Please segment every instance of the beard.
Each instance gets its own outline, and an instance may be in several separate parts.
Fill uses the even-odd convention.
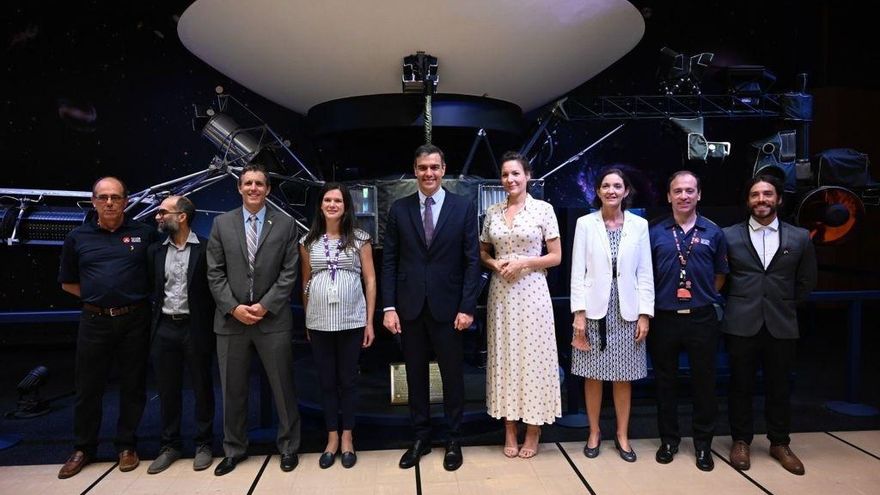
[[[161,223],[157,226],[157,230],[162,234],[173,235],[179,231],[179,227],[178,223],[174,222],[170,222],[166,221],[166,222]]]
[[[762,219],[771,217],[776,215],[778,208],[778,204],[760,203],[750,208],[750,212],[753,217],[757,219]],[[767,212],[764,214],[759,214],[756,208],[763,206],[767,208]]]

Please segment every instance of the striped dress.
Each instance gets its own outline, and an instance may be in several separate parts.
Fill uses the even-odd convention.
[[[306,309],[306,326],[309,330],[324,331],[337,331],[364,327],[366,323],[366,304],[361,276],[360,248],[370,241],[369,234],[362,230],[355,229],[354,247],[338,251],[338,239],[329,239],[330,258],[327,257],[324,241],[320,238],[309,246],[305,246],[310,255],[311,277],[308,290],[308,305]],[[329,261],[336,258],[338,252],[338,267],[334,282],[329,269]],[[338,296],[338,302],[331,302],[331,294],[334,288]],[[305,236],[299,242],[303,246]]]

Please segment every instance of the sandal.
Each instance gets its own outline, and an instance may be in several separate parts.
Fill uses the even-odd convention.
[[[539,448],[539,443],[541,432],[540,426],[534,425],[527,425],[527,429],[526,438],[522,448],[520,450],[518,457],[525,459],[529,459],[534,457],[537,455]],[[535,448],[526,448],[525,446],[529,439],[529,431],[537,430],[537,434],[535,437]]]
[[[509,421],[505,420],[505,445],[503,451],[505,457],[510,458],[515,458],[520,454],[520,449],[515,439],[513,446],[507,444],[507,428],[513,426],[514,430],[516,427],[516,421]]]

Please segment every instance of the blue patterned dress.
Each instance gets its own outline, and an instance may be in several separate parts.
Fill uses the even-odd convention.
[[[605,350],[600,350],[599,320],[587,319],[587,335],[591,348],[588,352],[572,348],[572,374],[592,379],[607,381],[631,381],[643,378],[647,375],[647,363],[645,342],[635,342],[637,322],[624,320],[620,312],[617,278],[612,278],[611,291],[606,319],[607,344]],[[608,230],[612,259],[616,264],[622,229]]]

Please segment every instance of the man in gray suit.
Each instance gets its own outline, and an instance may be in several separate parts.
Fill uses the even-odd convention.
[[[214,320],[214,330],[217,335],[217,350],[224,405],[224,458],[214,471],[218,477],[230,472],[247,457],[247,427],[250,360],[253,347],[262,361],[273,393],[278,415],[277,447],[281,456],[281,470],[292,471],[298,463],[297,451],[300,444],[300,420],[294,389],[291,334],[292,316],[289,300],[297,274],[298,260],[297,242],[299,237],[295,222],[285,214],[265,204],[270,190],[268,176],[261,166],[252,164],[243,168],[238,187],[243,200],[243,206],[215,218],[207,248],[208,277],[210,288],[217,305]]]
[[[736,469],[747,470],[750,466],[750,444],[753,438],[752,397],[757,365],[762,364],[765,390],[765,416],[771,456],[778,460],[785,469],[794,474],[803,475],[805,471],[802,463],[789,448],[790,418],[789,376],[795,363],[796,342],[799,335],[795,304],[805,299],[816,285],[817,271],[814,247],[806,230],[778,220],[777,211],[782,202],[782,183],[775,176],[759,175],[749,181],[747,200],[750,217],[747,221],[725,228],[724,232],[728,245],[729,272],[727,288],[727,303],[722,329],[730,358],[729,415],[732,441],[730,460]]]

